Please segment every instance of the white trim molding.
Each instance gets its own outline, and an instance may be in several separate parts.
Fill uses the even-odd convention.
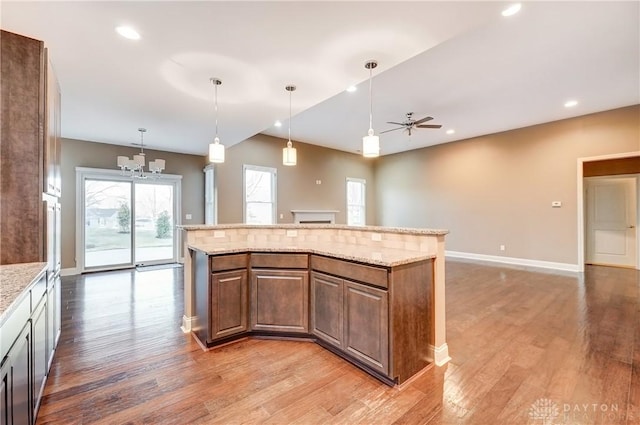
[[[79,275],[80,273],[79,269],[77,268],[64,268],[66,269],[61,269],[60,274],[62,276],[68,276]]]
[[[430,354],[436,366],[442,366],[447,363],[451,360],[448,350],[448,346],[446,343],[436,347],[432,345],[429,346]]]
[[[183,315],[181,329],[183,333],[187,333],[191,332],[192,328],[192,324],[196,321],[196,317],[188,317],[185,315]]]
[[[445,255],[446,257],[466,259],[497,263],[550,269],[573,272],[581,272],[579,264],[562,263],[511,257],[489,255],[452,251],[446,250]]]

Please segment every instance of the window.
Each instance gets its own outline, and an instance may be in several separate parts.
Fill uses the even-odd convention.
[[[354,178],[346,178],[347,184],[346,190],[347,194],[347,224],[355,226],[364,226],[366,217],[365,198],[366,190],[366,180]]]
[[[210,225],[217,224],[216,196],[215,175],[215,170],[213,165],[209,164],[204,170],[205,174],[205,224]]]
[[[276,168],[271,168],[248,165],[244,165],[244,221],[248,224],[274,224],[276,213]]]

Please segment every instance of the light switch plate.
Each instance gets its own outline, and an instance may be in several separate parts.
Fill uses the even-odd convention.
[[[562,206],[562,202],[560,201],[552,201],[551,207],[552,206],[554,208],[560,208]]]
[[[186,214],[185,217],[186,220],[191,220],[192,218],[192,214]]]

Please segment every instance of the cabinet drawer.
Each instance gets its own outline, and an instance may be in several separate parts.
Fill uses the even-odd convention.
[[[251,268],[275,268],[298,269],[308,269],[308,255],[304,254],[274,253],[255,253],[251,255]]]
[[[47,279],[45,274],[32,288],[31,291],[31,310],[33,311],[36,307],[44,295],[46,291],[47,287]]]
[[[247,254],[236,254],[232,255],[212,256],[210,258],[210,270],[213,272],[246,268],[247,266]]]
[[[31,313],[31,306],[29,293],[25,295],[18,303],[16,307],[6,319],[6,321],[1,325],[0,332],[0,345],[1,349],[0,356],[0,361],[2,361],[4,357],[8,352],[10,348],[18,337],[29,320]]]
[[[345,278],[373,285],[384,288],[388,288],[388,274],[387,269],[378,267],[370,266],[324,257],[313,255],[311,258],[311,266],[313,270],[319,271],[339,276]]]

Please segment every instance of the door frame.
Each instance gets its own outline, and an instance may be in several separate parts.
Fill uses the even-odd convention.
[[[76,266],[80,274],[89,271],[98,271],[123,269],[135,267],[135,263],[113,267],[93,267],[87,270],[85,266],[84,251],[85,214],[84,203],[84,180],[88,178],[91,179],[108,179],[135,183],[138,179],[124,174],[119,170],[90,168],[84,167],[76,167],[76,233],[75,248]],[[173,261],[180,261],[180,252],[182,232],[178,232],[175,226],[181,225],[181,186],[182,176],[170,174],[157,174],[154,179],[174,186],[174,229],[173,248],[174,256]],[[132,203],[136,200],[133,196]],[[134,245],[130,249],[135,250]]]
[[[634,151],[632,152],[577,158],[577,236],[578,272],[584,272],[585,268],[586,246],[585,240],[586,228],[585,188],[583,168],[585,162],[591,162],[640,156],[640,151]],[[636,189],[638,193],[636,197],[637,204],[636,225],[637,230],[640,225],[640,175],[627,175],[627,177],[632,176],[637,177],[637,182]],[[637,231],[636,240],[636,269],[640,269],[640,232]]]

